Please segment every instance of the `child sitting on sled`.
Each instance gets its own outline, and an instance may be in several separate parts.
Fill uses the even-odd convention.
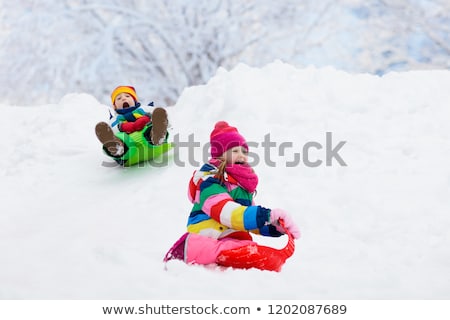
[[[189,183],[189,189],[188,196],[193,205],[187,224],[187,232],[173,246],[166,255],[164,261],[175,259],[182,260],[189,264],[216,264],[221,265],[221,254],[232,249],[252,246],[255,250],[262,247],[252,240],[251,233],[272,237],[278,237],[284,234],[286,229],[295,239],[300,238],[300,232],[293,220],[286,212],[280,209],[270,209],[254,204],[253,198],[258,182],[258,177],[248,163],[248,146],[245,140],[235,127],[229,126],[227,122],[221,121],[216,123],[215,127],[210,136],[211,150],[211,160],[194,173]],[[265,252],[253,252],[253,258],[259,259]],[[279,219],[284,220],[284,229],[279,224]],[[248,267],[264,268],[250,265]]]
[[[101,143],[106,154],[123,164],[130,160],[134,155],[127,155],[129,147],[145,144],[156,146],[163,144],[167,138],[167,128],[168,124],[167,113],[163,108],[155,108],[152,113],[144,110],[139,101],[134,87],[128,86],[119,86],[112,91],[111,99],[113,110],[110,111],[110,124],[103,122],[97,124],[95,130],[97,136]]]

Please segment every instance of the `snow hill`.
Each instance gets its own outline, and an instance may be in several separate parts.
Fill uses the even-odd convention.
[[[252,68],[242,64],[230,71],[222,69],[205,85],[186,89],[175,106],[168,107],[171,125],[170,136],[185,145],[170,153],[163,166],[155,162],[132,168],[110,167],[111,162],[103,153],[94,133],[95,123],[107,120],[107,101],[98,102],[95,97],[81,93],[66,94],[58,104],[31,106],[2,105],[0,175],[1,210],[0,217],[0,299],[450,299],[450,196],[450,107],[450,71],[419,71],[388,74],[382,77],[365,74],[350,74],[330,68],[298,68],[276,61],[262,68]],[[173,261],[164,266],[162,260],[165,253],[184,231],[191,205],[187,198],[187,185],[192,173],[206,156],[203,152],[214,123],[223,119],[238,128],[251,144],[251,152],[260,181],[256,202],[264,206],[285,208],[293,215],[302,232],[296,251],[280,273],[252,270],[216,270]],[[338,154],[344,163],[332,156],[327,166],[327,132],[329,139],[328,153],[342,141]],[[262,243],[282,247],[283,239],[256,239]],[[269,135],[273,146],[262,145]],[[199,146],[187,143],[190,136]]]

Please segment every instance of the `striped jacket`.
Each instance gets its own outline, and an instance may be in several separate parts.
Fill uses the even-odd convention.
[[[202,166],[200,170],[195,171],[189,183],[189,190],[188,194],[189,200],[193,203],[193,207],[188,219],[187,226],[187,232],[196,233],[213,238],[218,239],[226,237],[230,237],[244,239],[251,239],[249,232],[266,236],[278,237],[282,235],[274,226],[268,224],[270,213],[270,209],[255,205],[253,201],[253,195],[238,185],[236,180],[232,176],[225,173],[224,182],[217,178],[217,168],[211,164],[207,163]]]
[[[151,118],[151,113],[146,109],[137,101],[136,106],[124,109],[114,110],[110,110],[110,124],[114,131],[115,132],[120,131],[120,125],[129,122],[133,122],[143,116],[147,116]]]

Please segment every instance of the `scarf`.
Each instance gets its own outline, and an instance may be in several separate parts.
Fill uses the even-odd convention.
[[[118,117],[119,120],[122,121],[134,122],[137,118],[133,112],[140,107],[140,103],[138,102],[137,101],[135,106],[122,109],[118,109],[115,111],[119,114]]]
[[[240,186],[250,193],[252,193],[256,190],[258,183],[258,177],[251,166],[246,163],[244,164],[227,164],[225,168],[225,172],[235,180],[239,186]],[[221,165],[221,161],[217,159],[213,159],[209,162],[217,167]]]

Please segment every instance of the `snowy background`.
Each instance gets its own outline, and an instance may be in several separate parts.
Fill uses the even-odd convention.
[[[313,65],[319,67],[331,65],[346,72],[365,72],[381,75],[391,71],[401,71],[450,68],[450,1],[446,0],[325,0],[252,0],[240,1],[218,0],[132,0],[39,0],[0,0],[0,82],[3,103],[30,105],[56,103],[68,93],[77,92],[88,93],[102,101],[107,101],[112,88],[128,82],[140,88],[139,94],[164,105],[174,105],[186,87],[205,84],[216,72],[219,66],[231,70],[240,62],[258,68],[277,59],[301,67]]]
[[[170,135],[186,142],[192,133],[201,146],[192,150],[184,148],[171,152],[163,167],[156,163],[134,168],[107,167],[110,161],[103,153],[94,133],[94,124],[107,119],[107,103],[85,93],[66,94],[58,103],[39,105],[0,104],[2,131],[0,169],[1,212],[0,217],[0,299],[450,299],[450,214],[450,178],[449,71],[415,71],[387,74],[381,77],[367,74],[352,74],[330,68],[299,68],[280,62],[274,62],[260,68],[240,64],[228,71],[220,68],[207,84],[186,88],[175,105],[168,108],[171,124]],[[217,120],[225,120],[236,127],[255,146],[250,150],[260,158],[255,168],[260,178],[256,202],[264,206],[284,208],[293,215],[302,232],[296,251],[279,273],[255,270],[218,270],[171,261],[165,267],[162,261],[165,253],[184,231],[191,205],[187,198],[187,185],[192,173],[203,160],[203,147],[209,140],[209,134]],[[309,161],[326,160],[326,132],[332,132],[333,145],[346,141],[339,154],[348,166],[333,161],[331,166],[310,167],[301,161],[294,166],[289,165],[307,142],[318,142],[325,148],[310,150]],[[256,240],[262,243],[282,248],[286,238]],[[276,145],[267,154],[261,144],[268,133]],[[285,141],[293,144],[283,155],[277,148]]]

